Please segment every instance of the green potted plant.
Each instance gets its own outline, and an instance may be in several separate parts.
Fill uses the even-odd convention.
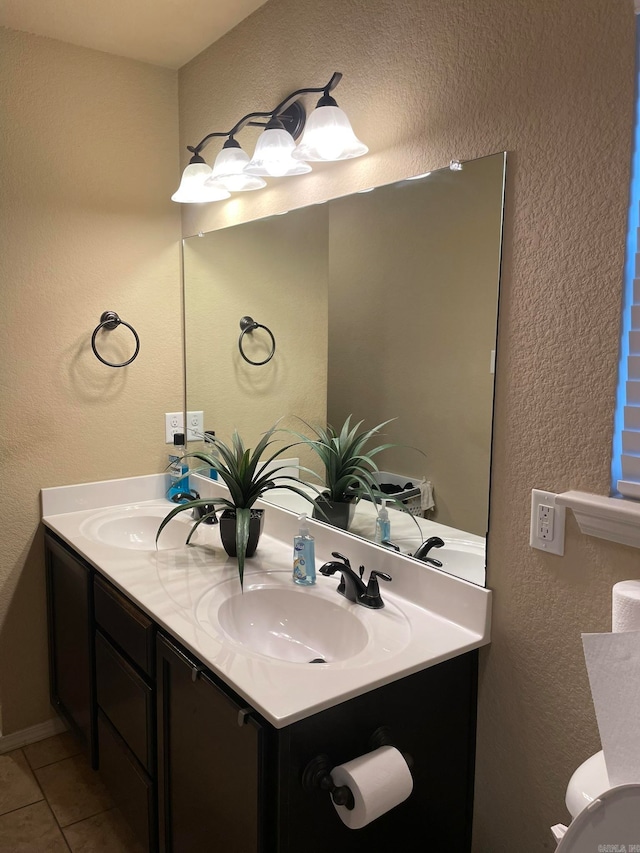
[[[325,427],[306,424],[313,433],[311,437],[298,432],[292,432],[318,455],[324,468],[324,489],[314,501],[313,518],[325,521],[346,530],[352,520],[358,500],[366,494],[372,502],[383,499],[389,500],[389,496],[380,491],[375,475],[378,469],[374,457],[382,451],[397,446],[391,443],[385,443],[370,447],[371,440],[392,420],[387,421],[367,430],[360,430],[363,420],[351,426],[351,414],[339,430],[329,425]]]
[[[168,513],[160,525],[156,537],[156,543],[165,526],[179,513],[196,509],[199,513],[186,540],[188,544],[199,525],[215,517],[215,507],[224,507],[220,517],[220,530],[223,547],[230,556],[237,557],[239,579],[242,587],[243,582],[245,558],[253,556],[257,547],[263,524],[263,510],[254,508],[254,504],[266,493],[275,488],[283,488],[296,493],[313,503],[313,499],[291,482],[300,483],[297,478],[280,474],[285,466],[267,467],[294,445],[281,446],[278,450],[267,450],[275,443],[272,439],[278,425],[274,425],[262,437],[254,449],[246,448],[238,432],[234,431],[230,445],[224,443],[220,438],[207,436],[206,440],[211,446],[212,453],[196,451],[185,454],[185,458],[195,458],[205,463],[206,469],[214,469],[229,491],[229,497],[203,498],[192,499],[179,504]]]

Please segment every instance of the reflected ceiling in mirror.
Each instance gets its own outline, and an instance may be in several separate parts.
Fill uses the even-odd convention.
[[[391,540],[402,552],[414,554],[423,540],[439,535],[446,544],[427,554],[441,569],[484,584],[484,539],[487,527],[496,334],[506,154],[501,153],[464,163],[461,172],[443,168],[428,175],[186,239],[183,243],[187,411],[204,411],[206,427],[226,439],[236,427],[250,446],[278,419],[295,430],[302,426],[294,415],[314,424],[341,424],[350,413],[368,428],[393,417],[385,431],[389,441],[402,445],[377,457],[380,469],[418,485],[423,480],[432,486],[434,506],[422,513],[420,507],[429,505],[429,487],[407,504],[420,518],[391,509]],[[240,320],[247,315],[271,330],[277,343],[274,357],[261,367],[248,364],[239,353]],[[360,501],[350,533],[374,539],[376,511],[368,501]],[[252,361],[264,361],[272,344],[268,335],[258,328],[243,339],[244,352]],[[308,512],[308,505],[285,493],[273,499],[294,512]],[[301,449],[302,464],[317,470],[317,460]]]

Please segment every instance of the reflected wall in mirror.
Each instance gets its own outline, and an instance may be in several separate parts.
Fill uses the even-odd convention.
[[[185,326],[187,410],[205,412],[205,427],[227,438],[236,427],[250,445],[281,416],[286,427],[299,428],[294,415],[316,424],[341,424],[349,413],[370,427],[390,418],[396,418],[385,430],[389,440],[405,446],[378,457],[380,468],[418,482],[424,478],[433,484],[435,507],[415,524],[407,514],[391,511],[391,541],[405,553],[413,554],[424,539],[439,535],[446,544],[428,554],[442,569],[484,584],[484,537],[487,525],[496,332],[506,154],[502,153],[464,163],[463,171],[439,170],[421,178],[409,180],[184,240]],[[246,314],[270,328],[276,339],[275,357],[261,368],[247,364],[238,351],[239,321]],[[373,539],[377,512],[368,501],[360,501],[350,532]],[[267,357],[271,341],[260,329],[245,338],[245,352],[256,362]],[[317,470],[317,459],[301,447],[300,463]],[[308,505],[294,505],[283,495],[281,504],[295,511],[308,512]]]

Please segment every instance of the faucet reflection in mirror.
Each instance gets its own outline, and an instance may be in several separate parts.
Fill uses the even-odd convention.
[[[184,203],[212,202],[228,198],[231,192],[256,190],[266,186],[265,177],[293,176],[311,172],[309,162],[328,162],[354,158],[367,154],[368,148],[355,135],[346,114],[339,108],[331,93],[343,77],[340,72],[334,72],[327,84],[323,87],[298,89],[290,94],[271,110],[252,112],[244,116],[228,131],[210,133],[195,146],[187,146],[192,155],[189,164],[184,171],[179,188],[172,196],[173,201]],[[264,127],[256,146],[252,159],[243,151],[235,137],[245,126]],[[215,137],[227,138],[211,169],[199,152]],[[322,93],[308,121],[300,97],[312,93]],[[296,147],[303,130],[304,134]]]

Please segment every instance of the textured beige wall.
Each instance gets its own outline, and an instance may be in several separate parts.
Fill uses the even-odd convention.
[[[376,457],[381,470],[400,473],[414,481],[426,476],[435,486],[435,510],[428,517],[444,524],[483,536],[487,532],[493,388],[490,353],[495,347],[501,237],[504,155],[498,154],[466,163],[463,171],[438,170],[422,181],[408,181],[365,194],[356,194],[330,203],[330,253],[328,422],[339,425],[350,412],[370,426],[395,418],[384,430],[389,440],[400,445]]]
[[[304,425],[291,416],[296,415],[316,424],[326,422],[327,366],[328,217],[326,205],[315,205],[295,214],[277,216],[185,240],[184,254],[187,387],[187,409],[205,412],[205,426],[227,442],[236,428],[248,445],[254,447],[262,432],[284,417],[279,426],[300,430]],[[247,315],[271,329],[276,341],[276,356],[263,366],[251,365],[242,359],[238,346],[240,318]],[[258,330],[243,337],[243,350],[254,362],[266,359],[272,344],[265,330]],[[299,446],[292,454],[303,458],[306,466],[315,460]]]
[[[551,848],[549,825],[565,818],[564,792],[571,773],[599,744],[581,648],[580,632],[610,629],[610,588],[617,579],[640,576],[636,550],[581,536],[569,516],[565,558],[545,555],[528,547],[530,491],[534,486],[559,491],[575,488],[608,493],[632,117],[634,25],[632,3],[603,0],[542,0],[528,4],[499,0],[319,0],[315,3],[274,0],[180,71],[181,145],[194,144],[209,131],[228,128],[247,110],[273,105],[293,88],[326,82],[335,68],[345,74],[336,96],[372,153],[358,161],[321,166],[304,178],[275,182],[269,190],[183,213],[184,234],[216,228],[445,165],[453,157],[468,159],[505,149],[509,151],[488,570],[489,586],[495,589],[493,643],[482,655],[479,708],[475,844],[476,853],[540,853]]]
[[[162,413],[182,406],[181,321],[179,278],[179,210],[167,198],[177,173],[177,73],[18,32],[0,30],[0,95],[3,116],[0,251],[2,315],[0,326],[0,448],[3,471],[3,496],[0,502],[0,681],[3,735],[39,723],[52,715],[48,702],[42,537],[38,530],[40,488],[159,471],[166,462]],[[140,355],[131,366],[116,371],[99,363],[90,350],[90,336],[104,310],[114,310],[137,329],[141,339]],[[132,353],[132,340],[119,328],[102,344],[105,357],[120,360]]]

